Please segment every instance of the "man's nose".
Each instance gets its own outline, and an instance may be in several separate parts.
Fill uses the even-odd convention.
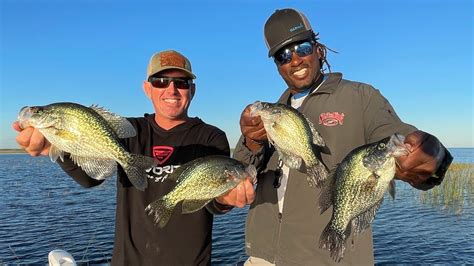
[[[300,58],[294,50],[292,53],[292,57],[290,63],[291,65],[296,66],[300,64],[302,60],[301,57]]]
[[[166,87],[166,92],[168,93],[177,94],[178,92],[178,90],[176,86],[174,81],[170,81],[170,83],[168,87],[167,89]]]

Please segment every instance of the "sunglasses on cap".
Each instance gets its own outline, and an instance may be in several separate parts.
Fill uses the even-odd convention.
[[[149,81],[154,88],[157,88],[162,89],[167,88],[170,84],[170,82],[173,82],[174,86],[178,89],[189,89],[192,83],[191,79],[182,78],[166,77],[149,77],[148,81]]]
[[[313,53],[313,42],[309,41],[304,41],[304,42],[286,47],[278,51],[274,54],[274,58],[275,62],[279,64],[280,66],[288,63],[291,62],[293,56],[293,52],[294,52],[300,57],[304,57],[309,55]]]

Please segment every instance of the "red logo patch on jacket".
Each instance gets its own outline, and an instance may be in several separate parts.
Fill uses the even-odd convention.
[[[153,156],[157,159],[159,164],[161,165],[165,163],[171,156],[174,150],[174,148],[169,146],[154,146],[153,149]]]
[[[330,127],[340,125],[342,125],[344,120],[344,113],[334,112],[328,112],[324,113],[321,113],[319,117],[319,124]]]

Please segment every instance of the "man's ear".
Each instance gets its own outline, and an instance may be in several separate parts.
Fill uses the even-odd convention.
[[[320,60],[324,57],[324,52],[323,48],[319,45],[317,45],[316,50],[318,57]]]
[[[146,81],[143,81],[143,88],[144,92],[149,99],[151,99],[151,96],[152,88],[150,83]]]
[[[316,54],[317,52],[318,59],[320,66],[321,69],[323,69],[323,65],[324,63],[323,59],[325,56],[325,51],[321,45],[317,45],[316,50]]]
[[[191,98],[192,100],[195,94],[195,90],[196,86],[195,88],[195,83],[192,83],[190,88],[190,92]]]

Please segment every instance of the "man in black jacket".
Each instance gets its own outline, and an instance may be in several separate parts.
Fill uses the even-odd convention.
[[[253,200],[253,187],[249,180],[244,181],[226,195],[216,198],[204,208],[192,214],[182,214],[177,207],[164,229],[154,225],[152,216],[148,216],[145,209],[148,204],[171,191],[176,184],[176,180],[169,180],[167,176],[184,163],[203,156],[218,154],[229,156],[230,152],[228,141],[224,132],[216,127],[205,123],[201,119],[188,117],[189,105],[195,93],[195,85],[193,81],[196,77],[192,71],[190,61],[180,53],[170,50],[157,53],[152,56],[148,66],[146,79],[143,83],[144,92],[153,104],[156,113],[138,118],[128,118],[137,133],[135,137],[124,139],[123,144],[129,152],[155,157],[159,164],[148,171],[148,185],[145,191],[138,190],[131,184],[122,168],[118,166],[116,219],[115,230],[115,240],[112,261],[112,265],[209,265],[211,260],[211,247],[213,215],[227,212],[234,206],[242,207]],[[50,145],[37,129],[31,128],[22,129],[15,122],[13,126],[18,132],[17,143],[33,156],[48,154]],[[64,162],[58,161],[63,170],[84,187],[98,186],[103,180],[99,181],[91,178],[67,156]]]

